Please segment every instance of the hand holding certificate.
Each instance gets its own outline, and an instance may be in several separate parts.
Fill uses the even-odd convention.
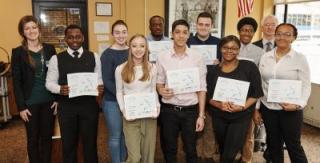
[[[70,90],[69,93],[69,98],[71,98],[79,96],[89,95],[94,96],[98,96],[98,88],[97,90],[98,84],[98,74],[96,73],[74,73],[70,74],[67,74],[68,85]]]
[[[299,104],[299,100],[301,97],[302,82],[298,80],[286,80],[273,79],[269,80],[268,94],[267,101],[269,102],[284,103]]]
[[[213,96],[213,100],[225,102],[232,102],[237,105],[243,106],[244,108],[246,101],[250,83],[248,82],[232,79],[222,77],[218,77]]]
[[[172,41],[149,41],[148,43],[150,52],[149,57],[149,61],[156,61],[158,55],[166,52],[169,52],[170,50],[173,46],[173,45]]]
[[[217,57],[217,45],[191,45],[191,49],[192,49],[199,53],[200,54],[201,54],[207,65],[212,65],[215,59],[216,61]]]
[[[183,69],[167,71],[168,87],[169,88],[173,89],[174,94],[179,94],[186,93],[195,92],[200,90],[200,82],[199,69],[197,68],[190,68],[186,69]]]
[[[158,113],[157,111],[156,100],[157,97],[155,93],[138,93],[140,94],[135,94],[125,95],[124,98],[124,102],[125,106],[124,111],[125,117],[127,120],[131,120],[135,119],[152,117],[156,117]]]

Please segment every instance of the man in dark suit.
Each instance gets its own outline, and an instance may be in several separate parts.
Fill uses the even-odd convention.
[[[274,41],[274,37],[275,29],[278,24],[278,21],[276,17],[272,15],[267,15],[269,16],[264,17],[262,21],[261,22],[262,31],[263,35],[262,39],[257,41],[252,44],[254,44],[259,47],[263,48],[265,52],[267,52],[274,48],[276,46]]]

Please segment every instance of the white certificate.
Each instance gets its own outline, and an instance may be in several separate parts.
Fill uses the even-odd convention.
[[[222,77],[218,77],[213,96],[213,100],[225,102],[232,102],[237,105],[244,106],[245,106],[246,101],[250,83],[249,82],[232,79]]]
[[[207,65],[212,65],[214,60],[217,59],[217,45],[191,45],[191,49],[195,50],[197,52],[203,56],[203,58],[205,61]]]
[[[199,68],[189,68],[187,69],[183,69],[167,71],[167,80],[168,88],[169,88],[173,89],[174,93],[175,94],[179,94],[186,93],[195,92],[200,90],[200,83]]]
[[[172,41],[149,41],[148,43],[150,52],[149,57],[149,61],[156,61],[158,55],[162,54],[163,53],[169,53],[170,49],[172,49],[173,45]]]
[[[298,102],[301,97],[302,83],[301,81],[297,80],[287,80],[271,79],[270,81],[269,79],[268,94],[267,101],[270,102],[282,103],[286,103],[299,104]]]
[[[98,89],[97,91],[98,83],[98,74],[96,73],[70,73],[72,74],[67,74],[67,77],[69,89],[69,98],[71,98],[79,96],[89,95],[94,96],[98,96]]]
[[[156,99],[157,98],[156,93],[138,93],[140,94],[136,94],[124,95],[124,101],[125,107],[124,111],[125,111],[126,118],[130,119],[134,119],[150,117],[155,116],[157,112]]]

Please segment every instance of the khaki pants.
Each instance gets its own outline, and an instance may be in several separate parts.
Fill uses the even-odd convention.
[[[241,157],[243,162],[246,163],[251,163],[252,161],[253,156],[254,140],[254,129],[255,125],[252,119],[251,122],[250,122],[246,138],[245,143],[242,150],[242,157]]]
[[[156,143],[156,139],[157,119],[145,118],[144,119],[140,119],[132,121],[127,121],[123,118],[123,128],[128,155],[128,157],[126,161],[126,163],[154,163],[154,159]]]

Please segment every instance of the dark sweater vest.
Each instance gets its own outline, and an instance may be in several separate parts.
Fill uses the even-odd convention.
[[[57,55],[58,67],[59,75],[58,84],[61,85],[66,85],[68,84],[67,79],[67,74],[73,73],[86,72],[94,72],[95,66],[95,58],[93,53],[89,51],[85,50],[84,51],[80,58],[74,58],[65,51]],[[94,96],[82,96],[69,99],[68,96],[60,96],[58,101],[62,100],[73,101],[80,101],[95,98]]]

